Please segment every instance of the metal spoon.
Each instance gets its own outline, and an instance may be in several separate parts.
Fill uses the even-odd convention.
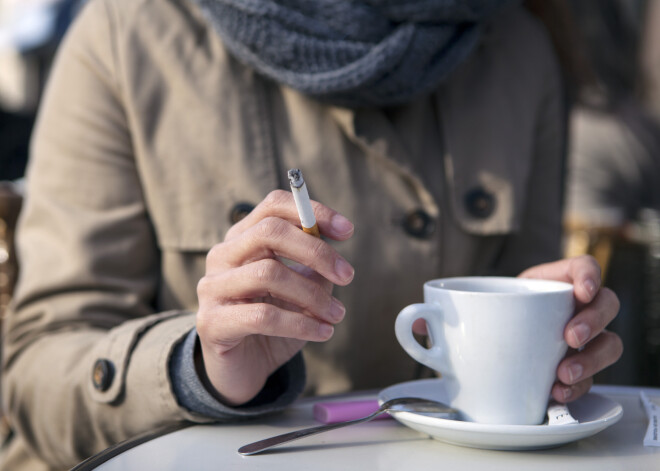
[[[350,425],[366,422],[371,420],[382,413],[389,411],[407,411],[411,412],[433,414],[443,418],[452,419],[458,417],[458,411],[440,402],[427,399],[408,397],[401,397],[384,402],[376,411],[369,415],[358,419],[312,427],[279,435],[258,441],[241,447],[237,451],[242,455],[253,455],[281,444],[316,434]]]

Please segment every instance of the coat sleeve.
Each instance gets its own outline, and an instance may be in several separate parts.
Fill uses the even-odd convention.
[[[155,300],[160,279],[160,254],[141,188],[139,172],[133,154],[130,127],[124,108],[117,53],[112,40],[118,27],[110,2],[95,0],[89,2],[73,25],[59,51],[42,104],[32,144],[25,201],[17,236],[20,265],[20,278],[5,327],[3,397],[13,427],[35,453],[53,467],[68,467],[111,445],[141,433],[184,420],[204,422],[212,419],[178,404],[169,368],[172,354],[194,327],[194,313],[185,311],[157,312]],[[267,411],[263,404],[214,417],[226,420]]]

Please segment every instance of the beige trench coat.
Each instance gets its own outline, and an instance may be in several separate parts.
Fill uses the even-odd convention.
[[[391,110],[348,110],[324,105],[263,79],[231,58],[196,8],[182,0],[94,0],[87,5],[62,46],[39,117],[28,176],[27,196],[19,231],[21,276],[5,334],[3,395],[16,435],[5,451],[7,469],[64,469],[112,444],[159,426],[183,420],[208,420],[181,408],[173,395],[167,365],[173,348],[194,325],[197,282],[204,273],[206,252],[223,238],[242,203],[257,204],[273,189],[287,188],[286,171],[292,167],[302,168],[312,197],[343,213],[355,223],[355,237],[335,246],[357,269],[352,285],[334,291],[349,309],[330,342],[305,347],[309,393],[324,394],[354,389],[375,388],[415,378],[419,369],[396,343],[392,324],[401,307],[422,299],[422,283],[430,278],[470,274],[513,274],[534,264],[559,257],[561,175],[564,141],[562,98],[557,63],[541,26],[518,6],[507,10],[489,27],[480,48],[431,96]],[[112,363],[115,373],[103,392],[93,386],[93,365],[100,358]]]

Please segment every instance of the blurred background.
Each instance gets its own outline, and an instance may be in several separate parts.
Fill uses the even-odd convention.
[[[527,0],[524,5],[545,24],[557,52],[565,78],[568,128],[568,143],[566,155],[565,216],[565,255],[570,256],[587,253],[596,257],[603,268],[603,282],[617,293],[621,301],[620,315],[609,327],[623,337],[625,350],[621,361],[596,377],[600,383],[660,386],[660,0]],[[63,35],[86,0],[0,0],[0,322],[11,295],[18,267],[13,250],[13,230],[21,205],[21,183],[28,157],[29,141],[40,99],[52,61]]]
[[[554,37],[566,77],[569,128],[566,167],[565,216],[565,256],[589,253],[601,263],[604,284],[616,291],[621,302],[620,314],[609,327],[622,337],[625,348],[621,360],[598,376],[595,381],[614,384],[660,385],[660,0],[573,0],[543,2],[545,21]]]
[[[84,0],[0,0],[0,323],[10,298],[17,273],[17,265],[13,247],[13,235],[15,223],[21,207],[21,179],[24,174],[28,156],[29,141],[40,99],[56,49],[67,28],[82,5]]]

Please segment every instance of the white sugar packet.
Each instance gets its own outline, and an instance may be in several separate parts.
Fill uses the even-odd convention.
[[[644,446],[653,446],[660,447],[660,397],[650,397],[646,395],[644,391],[640,391],[640,397],[650,423],[649,424],[643,442]]]
[[[574,418],[571,415],[566,404],[559,403],[552,400],[549,404],[547,411],[548,419],[548,425],[559,425],[578,424],[578,421]]]

